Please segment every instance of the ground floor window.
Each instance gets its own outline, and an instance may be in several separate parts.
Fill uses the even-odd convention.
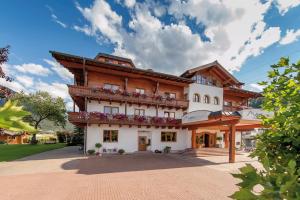
[[[104,130],[103,135],[103,142],[118,142],[118,130]]]
[[[173,112],[165,111],[164,113],[164,117],[169,118],[175,118],[175,112]]]
[[[161,132],[161,142],[176,142],[176,132]]]

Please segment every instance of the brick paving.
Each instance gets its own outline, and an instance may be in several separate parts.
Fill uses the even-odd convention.
[[[236,181],[229,173],[230,171],[219,170],[230,165],[218,163],[209,159],[187,158],[174,155],[141,154],[125,155],[117,155],[105,156],[100,158],[96,157],[87,158],[80,155],[74,154],[74,148],[67,148],[60,150],[56,150],[38,155],[29,157],[19,161],[4,163],[0,163],[1,200],[22,199],[53,199],[58,200],[62,199],[109,200],[174,200],[227,199],[237,189],[235,185]]]

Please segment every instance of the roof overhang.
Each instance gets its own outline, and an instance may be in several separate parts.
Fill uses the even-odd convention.
[[[217,61],[214,61],[214,62],[199,66],[195,68],[185,71],[180,77],[191,78],[195,73],[207,70],[211,70],[214,73],[221,79],[223,79],[226,84],[231,85],[241,85],[245,84],[239,81],[230,73]]]
[[[191,130],[201,128],[216,130],[225,131],[229,130],[229,126],[235,125],[237,131],[245,131],[252,130],[255,128],[259,128],[263,127],[262,124],[262,120],[258,117],[261,115],[270,116],[270,114],[260,109],[247,109],[240,111],[232,112],[228,112],[220,111],[214,112],[202,110],[191,112],[183,116],[182,121],[182,125],[187,128]]]
[[[84,66],[90,70],[99,68],[116,71],[119,72],[127,73],[140,75],[153,78],[171,81],[187,84],[193,83],[195,81],[190,80],[190,79],[173,75],[161,73],[159,72],[155,72],[151,70],[147,70],[136,68],[129,67],[121,65],[110,63],[98,61],[94,59],[87,58],[58,52],[53,51],[49,51],[55,59],[61,64],[68,69],[71,73],[75,74],[76,70],[83,70]]]

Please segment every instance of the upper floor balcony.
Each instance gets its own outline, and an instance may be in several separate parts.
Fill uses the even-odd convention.
[[[90,99],[93,99],[101,101],[118,102],[123,103],[127,102],[129,104],[135,104],[151,106],[156,106],[173,108],[178,109],[187,109],[188,105],[188,100],[176,99],[168,97],[163,97],[162,95],[144,94],[137,93],[133,92],[132,93],[125,91],[117,90],[113,90],[102,88],[98,88],[79,86],[69,85],[69,92],[72,97],[86,97]]]
[[[118,125],[123,126],[121,125],[138,126],[145,126],[149,128],[152,126],[157,127],[169,127],[169,128],[173,127],[177,128],[181,127],[181,119],[168,118],[160,117],[140,116],[136,115],[114,114],[108,114],[97,112],[69,112],[68,115],[69,121],[74,124],[78,125],[83,124],[101,124]]]

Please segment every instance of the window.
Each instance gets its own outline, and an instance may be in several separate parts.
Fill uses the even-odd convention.
[[[176,132],[161,132],[161,142],[176,142]]]
[[[218,97],[214,97],[214,103],[215,105],[219,105],[219,98]]]
[[[103,133],[103,142],[118,142],[118,130],[104,130]]]
[[[145,114],[145,110],[143,109],[135,109],[135,110],[134,114],[140,116],[144,116]]]
[[[119,86],[117,85],[106,83],[104,85],[105,90],[106,89],[114,90],[114,91],[119,89]]]
[[[173,112],[165,111],[164,113],[164,117],[169,118],[175,118],[175,112]]]
[[[194,102],[200,102],[200,95],[198,94],[194,94],[193,99]]]
[[[143,94],[145,94],[145,90],[140,88],[136,88],[136,93]]]
[[[204,103],[209,104],[210,102],[210,97],[207,95],[205,95],[204,98]]]
[[[115,114],[119,113],[119,108],[118,107],[104,106],[104,113],[109,114]]]
[[[226,106],[232,106],[232,102],[229,102],[225,101],[224,104]]]
[[[171,98],[176,99],[176,93],[173,93],[165,92],[165,96]]]

